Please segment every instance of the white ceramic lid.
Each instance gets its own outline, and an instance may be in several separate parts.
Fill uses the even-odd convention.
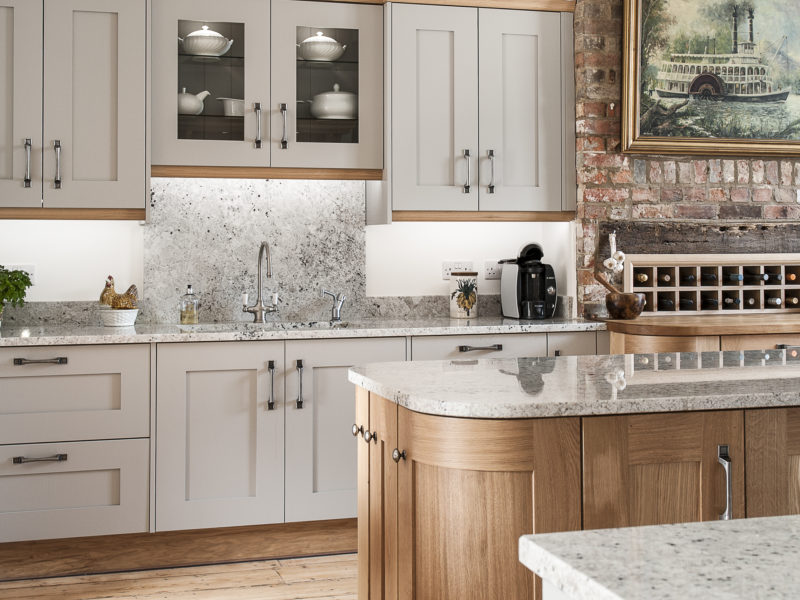
[[[302,42],[303,44],[310,43],[321,43],[319,42],[328,43],[332,43],[339,44],[335,39],[325,36],[322,31],[318,31],[315,35],[307,38]]]
[[[187,37],[200,37],[221,38],[225,37],[218,33],[209,29],[208,25],[203,25],[201,30],[195,31],[188,34]]]
[[[336,94],[339,95],[349,95],[353,96],[356,95],[352,92],[344,92],[340,91],[340,85],[336,82],[333,87],[333,91],[325,92],[316,95],[319,96]]]

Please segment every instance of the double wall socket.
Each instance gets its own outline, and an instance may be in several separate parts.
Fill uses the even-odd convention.
[[[484,268],[484,280],[497,280],[501,279],[501,275],[502,265],[498,264],[498,261],[486,260]]]
[[[36,285],[35,270],[35,265],[31,264],[8,264],[3,266],[8,270],[19,270],[24,271],[28,273],[31,280],[31,285]]]
[[[473,271],[474,269],[472,261],[442,261],[442,280],[449,280],[452,272],[467,271]]]

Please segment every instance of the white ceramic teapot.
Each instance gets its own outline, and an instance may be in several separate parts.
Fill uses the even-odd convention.
[[[198,115],[202,113],[204,108],[204,99],[210,95],[210,91],[203,91],[195,95],[196,94],[187,93],[185,86],[178,95],[178,114],[193,115]]]

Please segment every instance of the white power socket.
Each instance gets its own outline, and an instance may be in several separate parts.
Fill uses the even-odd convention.
[[[35,270],[35,265],[31,264],[8,264],[3,266],[8,270],[19,270],[26,271],[29,275],[32,285],[36,285]]]
[[[442,280],[449,280],[452,272],[466,271],[470,271],[474,270],[472,261],[465,261],[463,260],[459,261],[442,261]]]
[[[497,260],[493,261],[487,260],[484,267],[484,280],[497,280],[501,279],[501,275],[502,265],[498,264]]]

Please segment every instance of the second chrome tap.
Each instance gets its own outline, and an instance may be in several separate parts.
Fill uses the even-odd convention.
[[[260,244],[258,256],[257,295],[256,304],[247,307],[247,293],[243,294],[242,302],[243,306],[243,312],[254,314],[254,323],[264,323],[265,315],[274,312],[278,311],[278,293],[272,293],[272,301],[270,305],[264,305],[262,298],[263,260],[266,256],[267,268],[266,278],[272,278],[270,252],[268,243],[265,241]]]

